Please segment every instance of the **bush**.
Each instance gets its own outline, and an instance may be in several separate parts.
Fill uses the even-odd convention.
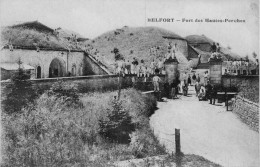
[[[69,84],[65,83],[62,81],[58,81],[51,86],[50,90],[46,91],[47,95],[51,97],[51,96],[55,96],[57,100],[58,99],[63,98],[65,103],[68,105],[79,105],[81,104],[79,100],[79,92],[77,86],[78,85],[73,84]]]
[[[112,105],[112,110],[110,109],[108,109],[108,113],[107,119],[101,120],[99,120],[100,131],[99,132],[101,135],[102,136],[110,141],[118,143],[129,143],[130,138],[129,134],[133,131],[134,131],[134,126],[132,122],[131,123],[131,118],[127,112],[127,111],[124,110],[122,103],[122,101],[117,101],[115,98],[112,102],[111,107]]]
[[[107,161],[116,161],[139,157],[144,157],[163,153],[163,151],[155,139],[149,127],[149,118],[147,117],[154,107],[156,102],[152,96],[144,96],[139,92],[133,89],[122,90],[121,101],[115,101],[114,97],[118,92],[96,93],[86,94],[79,98],[79,102],[82,103],[82,107],[76,107],[67,105],[67,98],[63,98],[71,93],[64,93],[59,86],[53,86],[52,91],[48,91],[42,95],[36,100],[34,107],[23,109],[21,113],[10,115],[3,113],[1,118],[4,131],[3,135],[3,158],[4,162],[3,166],[84,166],[107,166]],[[109,136],[118,134],[125,137],[130,135],[131,141],[130,145],[107,142],[106,138],[99,134],[101,129],[99,120],[103,120],[106,124],[104,134]],[[119,141],[120,137],[115,137]],[[143,148],[138,148],[139,144]],[[52,92],[50,95],[47,92]],[[111,122],[104,120],[111,120]],[[68,89],[71,90],[68,85]]]
[[[35,90],[34,90],[30,81],[29,82],[30,75],[26,71],[21,68],[19,68],[17,72],[15,72],[11,79],[11,83],[7,86],[7,89],[11,91],[7,94],[6,99],[3,100],[4,112],[8,113],[9,114],[16,113],[20,112],[22,108],[27,107],[34,102],[34,100],[37,96],[37,94]]]

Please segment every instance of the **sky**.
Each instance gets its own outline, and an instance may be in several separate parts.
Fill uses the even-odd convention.
[[[205,35],[224,46],[230,46],[233,52],[237,53],[243,56],[247,55],[251,56],[253,52],[259,53],[259,4],[258,0],[172,0],[10,0],[0,0],[0,22],[1,26],[11,25],[29,21],[33,21],[37,20],[42,23],[52,28],[57,28],[59,27],[77,32],[87,38],[94,38],[108,31],[126,26],[135,27],[154,26],[164,28],[184,37],[188,35]],[[207,19],[236,19],[245,20],[245,23],[205,23],[175,21],[184,19]],[[175,20],[172,22],[147,22],[148,18],[170,18]]]

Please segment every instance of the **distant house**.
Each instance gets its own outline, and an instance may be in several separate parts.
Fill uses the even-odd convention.
[[[18,71],[19,67],[18,63],[0,63],[1,73],[1,80],[5,80],[10,79],[15,72]],[[35,68],[29,65],[25,64],[21,64],[20,67],[21,68],[25,70],[28,74],[30,74],[34,73]]]

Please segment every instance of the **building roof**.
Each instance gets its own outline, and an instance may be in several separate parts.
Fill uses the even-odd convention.
[[[204,35],[190,35],[185,38],[188,42],[188,43],[199,44],[205,43],[212,44],[214,41],[213,40],[209,38]]]
[[[30,22],[26,22],[24,23],[11,26],[9,27],[14,28],[21,28],[34,29],[41,32],[51,32],[51,34],[54,30],[51,28],[37,21],[34,21]]]
[[[0,63],[0,68],[10,71],[13,70],[18,70],[19,68],[19,67],[18,63]],[[20,67],[24,69],[25,70],[34,70],[35,68],[29,65],[23,63]]]

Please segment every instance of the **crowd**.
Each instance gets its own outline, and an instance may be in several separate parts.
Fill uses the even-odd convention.
[[[210,100],[210,104],[214,105],[217,97],[217,87],[209,82],[208,72],[206,71],[204,75],[204,83],[202,83],[200,75],[198,74],[193,73],[191,77],[191,75],[186,73],[186,72],[182,74],[182,78],[181,80],[178,74],[171,84],[167,82],[164,83],[164,93],[167,98],[171,98],[172,99],[177,98],[178,94],[182,93],[182,95],[187,96],[188,92],[188,88],[189,86],[193,86],[195,87],[196,95],[200,101],[205,101]],[[157,76],[156,75],[153,79],[154,87],[154,92],[159,91],[159,84],[158,84],[161,80],[157,78]]]
[[[225,61],[225,70],[224,74],[237,75],[248,75],[253,74],[252,70],[256,70],[259,65],[258,60],[257,58],[255,62],[251,61],[247,60],[249,59],[243,60],[242,58],[239,60],[229,60]]]
[[[213,44],[211,46],[211,55],[208,61],[216,60],[214,61],[218,60],[222,60],[221,52],[220,51],[220,47],[219,43],[216,43],[216,45],[214,41]]]
[[[155,70],[158,70],[158,74],[166,74],[165,67],[165,62],[169,59],[176,59],[175,54],[177,50],[177,44],[172,45],[172,43],[169,43],[167,49],[168,49],[167,53],[163,56],[160,54],[162,47],[163,46],[154,46],[149,49],[150,56],[153,57],[151,62],[150,63],[146,62],[142,59],[140,61],[136,58],[134,57],[132,61],[124,59],[120,61],[116,61],[114,65],[114,72],[115,74],[119,74],[119,73],[124,75],[127,74],[134,74],[138,76],[139,77],[148,77],[155,74]]]

